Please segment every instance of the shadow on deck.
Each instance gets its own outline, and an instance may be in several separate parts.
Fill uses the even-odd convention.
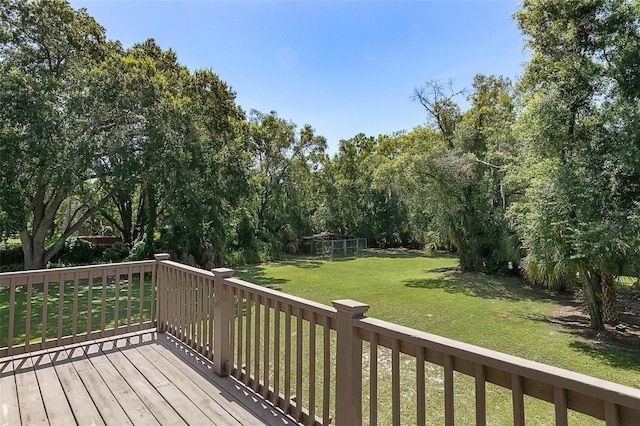
[[[212,373],[210,362],[168,334],[147,331],[0,359],[0,423],[12,425],[32,423],[118,425],[136,424],[153,425],[204,424],[227,425],[288,425],[294,422],[241,383],[230,377],[221,378]]]

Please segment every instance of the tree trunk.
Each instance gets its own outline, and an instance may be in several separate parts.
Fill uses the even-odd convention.
[[[599,304],[596,296],[595,287],[599,285],[600,278],[598,274],[596,274],[592,271],[581,270],[580,271],[580,277],[582,282],[585,301],[590,317],[590,328],[598,330],[603,330],[604,326],[600,304]]]
[[[44,241],[40,242],[33,238],[27,230],[24,230],[20,232],[21,243],[24,257],[24,269],[27,270],[44,269],[48,261],[47,254],[44,245]]]
[[[611,275],[603,273],[601,278],[602,294],[602,311],[603,321],[608,324],[617,324],[618,320],[617,303],[617,297],[614,282],[614,277]]]

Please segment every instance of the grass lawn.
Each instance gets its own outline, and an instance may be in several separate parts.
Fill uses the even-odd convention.
[[[299,258],[283,262],[236,269],[235,277],[329,305],[332,300],[347,298],[370,304],[367,315],[454,339],[634,387],[640,388],[640,351],[605,343],[598,339],[589,339],[555,321],[554,312],[567,303],[566,299],[552,297],[537,289],[530,288],[517,279],[501,278],[477,274],[428,272],[436,268],[453,267],[457,265],[457,258],[441,256],[425,256],[418,253],[380,253],[370,252],[360,257],[329,260]],[[537,415],[539,425],[553,419],[552,407],[536,408],[538,404],[532,402],[533,410],[527,413]],[[498,397],[493,408],[510,412],[510,394]],[[598,424],[577,415],[570,424]],[[508,418],[497,416],[494,423],[501,424],[510,422]],[[491,387],[487,392],[501,394],[501,390]],[[473,399],[463,404],[473,410]],[[473,420],[462,416],[462,425]],[[473,389],[472,379],[468,388]]]

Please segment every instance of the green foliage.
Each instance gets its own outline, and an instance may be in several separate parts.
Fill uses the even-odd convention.
[[[559,1],[527,1],[516,16],[533,54],[521,81],[523,111],[518,124],[518,131],[523,143],[513,172],[524,185],[524,195],[511,209],[527,254],[524,271],[533,279],[555,287],[563,287],[562,280],[572,281],[579,274],[594,328],[602,328],[600,301],[594,298],[600,287],[599,278],[602,274],[619,275],[626,270],[637,271],[639,266],[638,223],[634,218],[639,199],[640,157],[637,145],[639,117],[637,107],[630,104],[628,82],[634,80],[638,70],[633,68],[622,70],[617,62],[628,59],[630,41],[640,37],[637,12],[628,1],[617,0],[584,1],[570,3]]]
[[[117,263],[125,261],[130,254],[130,250],[128,245],[123,242],[112,244],[105,249],[101,259],[102,263]]]
[[[77,238],[71,238],[65,241],[63,249],[59,253],[55,261],[62,264],[69,265],[79,265],[92,263],[96,259],[94,245],[84,240]]]
[[[0,58],[0,102],[3,106],[0,117],[0,206],[3,232],[19,231],[22,240],[27,268],[42,267],[63,245],[65,239],[76,231],[86,219],[99,209],[104,202],[104,198],[94,196],[96,188],[103,186],[104,180],[96,180],[100,175],[94,167],[102,159],[109,148],[96,139],[90,128],[96,124],[96,111],[85,111],[87,72],[103,58],[105,46],[104,29],[83,11],[73,11],[65,1],[42,1],[4,0],[0,5]],[[56,216],[63,202],[69,198],[77,201],[67,221],[54,234],[59,235],[48,248],[44,246],[47,235],[56,228]]]
[[[0,243],[0,265],[23,264],[24,259],[23,254],[22,248],[20,244],[10,243]]]

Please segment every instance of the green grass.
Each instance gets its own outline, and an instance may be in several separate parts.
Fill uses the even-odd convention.
[[[527,287],[521,280],[474,274],[428,272],[435,268],[457,266],[457,259],[452,257],[429,257],[414,253],[387,254],[383,253],[369,253],[361,257],[329,260],[298,259],[277,263],[240,268],[235,273],[236,277],[329,305],[332,300],[347,298],[370,304],[367,315],[461,341],[630,386],[640,388],[640,353],[612,345],[590,340],[554,321],[552,313],[562,304],[538,290]],[[456,374],[456,400],[461,424],[473,423],[473,379]],[[495,425],[511,423],[510,393],[491,385],[488,389],[491,401],[489,416]],[[552,405],[527,398],[527,417],[537,424],[553,423]],[[598,424],[589,419],[571,413],[570,424]],[[403,417],[403,423],[412,424],[412,405],[404,408],[409,417]],[[385,424],[389,413],[384,412],[379,419],[380,424]],[[412,393],[410,374],[405,389]],[[436,383],[432,391],[437,393],[442,384]],[[433,372],[436,379],[441,372],[436,367]],[[441,395],[434,398],[436,406],[441,399]],[[383,391],[380,398],[385,399],[388,395]],[[379,357],[386,357],[381,349]]]

